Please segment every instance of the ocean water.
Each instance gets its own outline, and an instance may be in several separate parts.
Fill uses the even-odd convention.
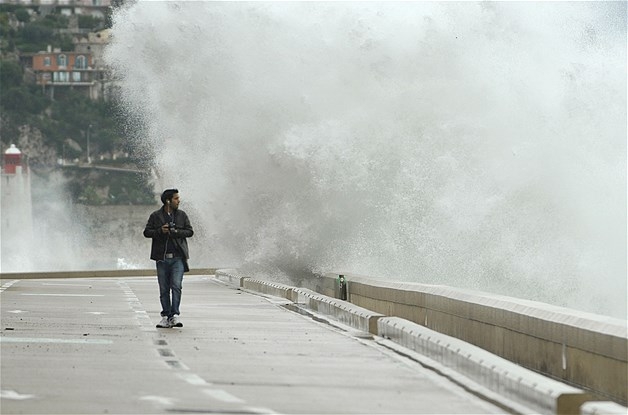
[[[206,263],[235,266],[268,276],[311,275],[332,271],[352,272],[385,279],[440,284],[510,295],[617,317],[626,318],[626,6],[619,2],[137,2],[115,10],[112,42],[105,59],[117,75],[133,144],[156,167],[162,188],[177,187],[198,232],[194,242],[197,259]]]

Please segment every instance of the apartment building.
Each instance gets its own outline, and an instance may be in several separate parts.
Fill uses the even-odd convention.
[[[98,88],[95,88],[95,83],[93,65],[93,58],[91,53],[68,51],[62,51],[58,49],[52,50],[49,47],[48,51],[36,53],[32,55],[32,68],[36,77],[36,82],[40,87],[54,99],[55,87],[71,87],[83,91],[86,95],[92,99],[98,99]]]
[[[99,32],[89,33],[84,35],[78,34],[74,36],[73,42],[75,46],[73,51],[65,51],[49,46],[47,50],[34,53],[26,53],[20,54],[20,63],[34,76],[35,82],[54,100],[55,89],[71,87],[85,93],[90,99],[108,99],[113,82],[108,73],[103,58],[104,50],[109,40],[111,29],[105,29]]]

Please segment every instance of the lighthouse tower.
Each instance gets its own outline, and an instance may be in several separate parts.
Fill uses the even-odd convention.
[[[30,252],[29,247],[32,243],[32,217],[31,184],[27,160],[22,153],[15,145],[11,144],[10,148],[5,151],[2,161],[2,170],[0,182],[0,215],[1,219],[0,238],[0,271],[5,272],[23,271],[19,263],[25,264],[31,261],[25,261]]]

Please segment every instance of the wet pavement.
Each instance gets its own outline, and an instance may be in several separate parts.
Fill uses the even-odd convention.
[[[1,297],[0,412],[4,414],[25,413],[67,414],[74,413],[174,413],[393,414],[472,414],[505,413],[502,409],[484,401],[441,376],[353,331],[346,331],[283,307],[283,300],[241,291],[208,276],[185,276],[181,309],[184,328],[156,329],[160,310],[156,277],[75,279],[2,280]]]

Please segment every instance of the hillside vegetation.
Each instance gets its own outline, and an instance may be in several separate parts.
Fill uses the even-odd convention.
[[[70,17],[55,13],[42,16],[34,9],[11,5],[0,5],[0,139],[3,151],[13,142],[27,155],[33,172],[42,178],[60,171],[68,181],[68,190],[75,202],[90,204],[145,204],[154,202],[153,191],[146,175],[134,173],[112,173],[86,169],[69,169],[63,166],[68,164],[77,165],[87,162],[88,139],[91,163],[137,169],[142,163],[125,137],[125,119],[115,101],[93,100],[70,88],[56,88],[53,99],[36,84],[32,73],[20,63],[20,55],[46,50],[49,45],[64,51],[74,50],[70,28],[97,31],[109,26],[108,18],[101,19],[90,16],[78,16]]]

